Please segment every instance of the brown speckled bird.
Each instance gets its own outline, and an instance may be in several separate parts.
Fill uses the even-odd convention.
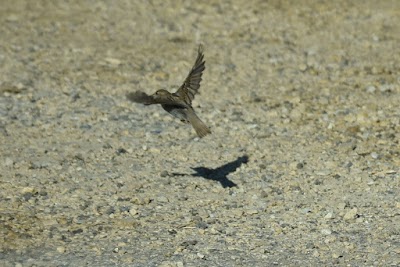
[[[203,50],[203,46],[200,44],[198,51],[198,55],[194,65],[188,75],[181,87],[174,93],[171,93],[164,89],[161,89],[150,95],[140,91],[132,92],[127,94],[127,98],[132,101],[137,103],[141,103],[145,105],[160,104],[163,108],[165,110],[175,117],[179,118],[182,122],[191,124],[200,138],[201,138],[211,133],[210,129],[198,118],[191,104],[200,87],[200,83],[202,79],[202,73],[205,68],[205,64]]]

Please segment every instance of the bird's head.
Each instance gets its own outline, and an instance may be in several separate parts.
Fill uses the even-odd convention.
[[[157,99],[168,96],[170,94],[167,90],[163,89],[160,89],[156,91],[153,95],[154,98]]]

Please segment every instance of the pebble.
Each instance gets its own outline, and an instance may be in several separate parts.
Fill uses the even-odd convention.
[[[205,255],[201,253],[197,253],[197,257],[201,258],[199,259],[204,259],[205,257]]]
[[[307,70],[307,65],[303,63],[299,65],[299,70],[303,72]]]
[[[31,161],[30,168],[33,169],[37,169],[48,168],[52,165],[51,162],[44,159],[37,159],[32,162]]]
[[[113,66],[117,66],[121,64],[121,60],[114,58],[109,57],[104,59],[106,63]]]
[[[9,167],[13,165],[14,163],[15,162],[11,159],[12,158],[6,157],[4,163],[6,167]]]
[[[61,247],[57,247],[57,252],[61,253],[61,254],[65,253],[66,249],[65,247],[59,246]]]
[[[370,154],[373,159],[378,159],[379,155],[375,152],[373,152]]]
[[[334,259],[338,259],[338,258],[342,257],[342,255],[338,253],[333,253],[332,256]]]
[[[312,211],[312,209],[307,207],[305,208],[304,208],[300,211],[304,214],[311,213]]]
[[[168,261],[164,261],[162,262],[157,266],[162,267],[175,267],[176,265],[175,263]]]
[[[134,208],[132,208],[129,210],[129,214],[133,216],[137,214],[138,214],[138,210]]]
[[[259,212],[258,210],[254,209],[249,209],[251,210],[247,210],[246,213],[251,215],[256,214],[260,213]]]
[[[344,217],[342,218],[345,220],[351,220],[356,218],[358,209],[356,208],[352,208],[352,209],[345,213]]]
[[[170,175],[169,174],[168,171],[164,170],[160,173],[161,178],[162,177],[166,177]]]
[[[316,175],[325,176],[330,175],[331,173],[331,171],[327,169],[323,169],[325,170],[319,170],[315,172]]]
[[[382,92],[389,92],[394,90],[395,86],[396,85],[390,84],[383,84],[379,86],[379,90]]]
[[[376,91],[376,87],[372,85],[370,85],[366,87],[366,92],[370,93],[374,93]]]
[[[329,229],[322,229],[321,232],[321,234],[326,235],[331,235],[332,233],[333,232]]]
[[[169,201],[169,199],[165,196],[160,196],[156,198],[157,201],[161,203],[168,203]]]
[[[332,219],[333,218],[333,214],[334,213],[330,212],[328,213],[323,217],[326,219]]]
[[[20,19],[19,18],[18,16],[14,14],[11,14],[7,16],[6,19],[7,22],[16,22]]]
[[[340,202],[342,203],[339,203],[337,207],[338,207],[339,210],[344,210],[346,207],[348,205],[344,202]]]

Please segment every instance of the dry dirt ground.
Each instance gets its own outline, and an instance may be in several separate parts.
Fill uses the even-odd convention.
[[[400,266],[400,143],[400,1],[46,1],[2,1],[0,8],[0,266],[272,266]],[[205,45],[206,68],[200,94],[195,99],[194,106],[199,116],[213,131],[211,135],[199,140],[192,128],[172,118],[158,106],[146,107],[128,102],[124,96],[130,91],[141,90],[150,93],[159,88],[176,89],[183,81],[194,61],[199,42]]]

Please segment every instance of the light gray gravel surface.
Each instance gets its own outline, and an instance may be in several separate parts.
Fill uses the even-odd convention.
[[[0,266],[282,266],[400,266],[400,257],[400,8],[400,1],[52,1],[15,1],[2,1],[0,14]],[[146,107],[126,101],[125,94],[136,89],[151,93],[160,88],[174,90],[182,83],[194,61],[198,43],[205,45],[206,67],[200,93],[193,102],[197,114],[212,130],[212,135],[199,140],[192,128],[171,117],[157,105]]]

